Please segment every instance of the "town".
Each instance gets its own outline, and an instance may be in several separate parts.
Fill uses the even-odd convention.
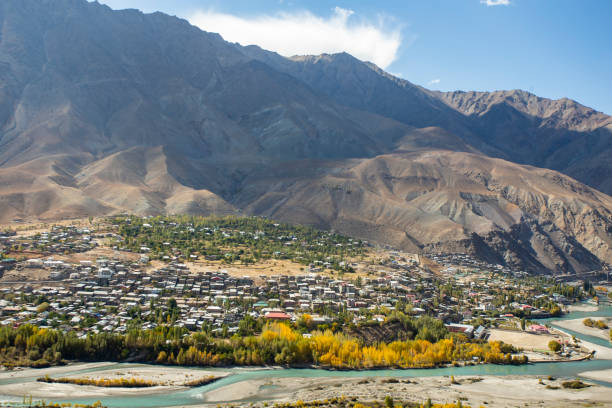
[[[107,242],[121,241],[120,225],[108,219],[97,227],[53,226],[47,231],[23,235],[8,231],[0,237],[3,252],[0,308],[2,325],[30,324],[76,331],[83,337],[90,331],[125,332],[131,324],[147,329],[166,324],[182,326],[190,330],[206,328],[219,336],[238,333],[240,323],[247,315],[255,319],[296,321],[304,314],[308,314],[316,326],[328,327],[338,320],[339,314],[351,317],[347,322],[353,324],[370,321],[384,321],[385,315],[397,309],[415,316],[430,315],[444,321],[449,329],[473,336],[482,336],[486,327],[496,326],[509,319],[525,317],[532,319],[560,314],[563,307],[585,296],[583,282],[560,284],[551,279],[536,277],[498,265],[490,265],[466,255],[456,254],[434,254],[424,263],[421,256],[390,250],[377,253],[378,258],[333,259],[335,265],[350,268],[353,272],[334,271],[328,257],[314,260],[297,274],[260,274],[256,276],[229,274],[221,262],[209,261],[210,268],[191,268],[201,255],[166,252],[172,256],[152,254],[150,248],[141,245],[135,252],[113,249],[106,257],[94,255]],[[287,238],[282,236],[282,245],[296,242],[295,237]],[[235,233],[244,236],[246,231],[222,231],[228,237]],[[152,256],[159,256],[161,262],[150,262]],[[145,220],[141,222],[147,228],[153,220]],[[170,316],[167,311],[176,303]],[[191,224],[182,227],[194,229]]]

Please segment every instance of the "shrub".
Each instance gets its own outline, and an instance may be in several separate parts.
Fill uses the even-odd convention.
[[[190,381],[184,383],[184,386],[191,387],[197,387],[209,384],[219,379],[219,377],[212,376],[208,376],[206,377],[200,378]]]
[[[588,318],[587,318],[583,320],[583,324],[588,327],[591,327],[600,329],[604,330],[609,328],[605,321],[603,320],[598,320],[596,321],[592,319]]]
[[[152,387],[158,385],[160,385],[149,380],[138,379],[134,378],[128,379],[124,378],[112,379],[101,379],[79,378],[52,378],[47,375],[44,377],[38,378],[36,381],[50,383],[57,383],[81,385],[91,385],[99,387],[124,387],[129,388]]]
[[[562,347],[560,343],[555,340],[551,340],[548,344],[549,349],[554,352],[556,353],[560,351]]]
[[[596,327],[603,330],[608,329],[608,326],[605,321],[601,320],[599,320],[595,322],[595,327]]]
[[[579,380],[572,380],[574,381],[570,381],[562,382],[562,387],[568,389],[580,389],[590,387],[590,385],[586,384]]]

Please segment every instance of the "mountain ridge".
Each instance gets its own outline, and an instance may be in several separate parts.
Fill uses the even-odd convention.
[[[227,43],[217,34],[207,33],[178,18],[159,13],[145,14],[135,10],[119,11],[83,0],[8,0],[0,4],[0,221],[67,218],[128,212],[139,214],[187,213],[202,214],[255,214],[342,231],[361,238],[416,251],[462,251],[531,271],[586,271],[612,262],[612,202],[607,159],[610,146],[609,117],[572,102],[547,100],[525,93],[437,93],[397,78],[346,53],[286,58],[260,48]],[[591,188],[561,173],[578,174]]]
[[[342,104],[377,113],[416,127],[439,126],[459,136],[467,143],[488,155],[525,164],[548,168],[563,172],[608,194],[612,194],[612,161],[605,159],[612,155],[612,117],[584,106],[568,98],[554,100],[543,98],[522,90],[485,92],[463,91],[445,92],[431,91],[385,72],[371,63],[362,62],[345,53],[328,55],[291,57],[291,61],[302,65],[297,67],[286,62],[280,63],[278,58],[268,58],[265,51],[251,46],[248,55],[273,62],[281,70],[288,72]],[[552,111],[545,118],[540,111],[553,107]],[[355,77],[355,72],[361,72],[359,81]],[[343,79],[339,81],[339,72],[343,72]],[[478,115],[472,115],[478,105]]]

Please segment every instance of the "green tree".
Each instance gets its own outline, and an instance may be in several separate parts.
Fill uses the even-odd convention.
[[[239,323],[238,330],[238,334],[243,337],[255,334],[255,332],[261,330],[261,324],[255,319],[250,315],[247,314]]]
[[[167,303],[168,309],[173,310],[177,308],[177,302],[175,298],[173,297],[171,297],[168,301]]]
[[[47,311],[49,307],[49,303],[47,302],[43,302],[37,306],[37,312],[40,313]]]
[[[556,353],[560,351],[562,347],[560,343],[554,340],[551,340],[548,344],[549,349],[552,351]]]

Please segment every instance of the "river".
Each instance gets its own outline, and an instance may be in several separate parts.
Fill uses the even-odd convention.
[[[166,394],[147,394],[146,390],[136,396],[106,397],[101,399],[104,405],[113,408],[150,407],[166,407],[202,404],[206,393],[229,384],[265,378],[282,377],[407,377],[454,376],[468,375],[491,376],[522,375],[531,376],[536,375],[562,377],[577,377],[581,372],[612,369],[612,360],[602,360],[596,359],[578,362],[541,363],[516,366],[487,364],[474,366],[425,369],[345,371],[333,371],[317,369],[263,369],[244,368],[218,369],[232,374],[212,384],[180,391],[173,391]],[[612,306],[601,306],[597,312],[573,312],[557,319],[543,319],[545,323],[553,325],[556,320],[574,319],[588,317],[612,317]],[[578,338],[610,348],[610,343],[602,339],[562,329]],[[0,381],[0,385],[12,383],[17,386],[21,383],[36,381],[36,376]],[[109,365],[102,368],[76,371],[62,374],[68,375],[109,369]],[[74,403],[94,403],[96,398],[70,399]],[[139,364],[119,363],[110,368],[134,366]],[[0,401],[16,401],[15,397],[0,396]],[[602,385],[612,387],[612,383],[597,382]],[[206,368],[208,372],[216,369]]]

